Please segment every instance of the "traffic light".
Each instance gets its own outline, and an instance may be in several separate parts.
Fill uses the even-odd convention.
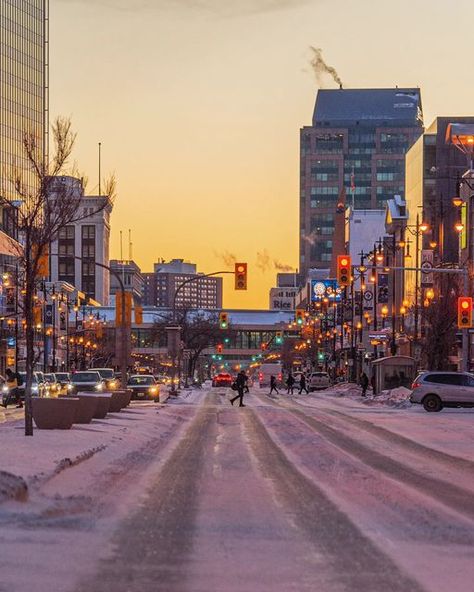
[[[345,287],[350,286],[351,282],[351,257],[347,255],[337,255],[337,280],[340,287]]]
[[[262,342],[261,345],[261,351],[265,351],[267,348],[267,344],[266,342]]]
[[[220,329],[227,329],[228,327],[228,313],[226,312],[220,312],[219,315],[219,325]]]
[[[277,331],[275,335],[275,342],[277,345],[281,345],[283,342],[283,332],[281,331]]]
[[[303,325],[305,313],[304,312],[302,309],[297,309],[295,314],[296,322],[299,326]]]
[[[318,361],[324,361],[325,357],[325,356],[324,352],[320,351],[318,353]]]
[[[235,290],[247,290],[247,263],[235,263]]]
[[[470,297],[458,297],[458,328],[473,328],[472,319],[473,315],[472,313],[473,299]]]
[[[217,353],[221,354],[223,350],[223,346],[222,344],[218,344],[216,347],[216,349]]]

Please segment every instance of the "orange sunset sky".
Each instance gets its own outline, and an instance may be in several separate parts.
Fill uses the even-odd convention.
[[[115,171],[118,179],[118,196],[112,220],[111,257],[119,257],[119,231],[133,230],[133,257],[144,271],[150,271],[157,258],[183,258],[197,263],[200,271],[209,272],[226,267],[221,255],[227,252],[249,263],[249,291],[234,293],[231,279],[225,278],[224,305],[236,308],[268,307],[268,289],[275,284],[275,262],[295,267],[298,261],[298,195],[299,127],[310,124],[317,85],[309,65],[310,45],[322,48],[327,62],[336,67],[346,87],[421,86],[426,126],[437,115],[474,115],[474,84],[470,70],[471,40],[464,23],[471,20],[473,9],[470,0],[409,0],[389,1],[288,0],[234,1],[224,0],[50,0],[50,115],[71,115],[78,138],[74,158],[89,177],[88,192],[98,191],[97,143],[102,142],[102,171]]]

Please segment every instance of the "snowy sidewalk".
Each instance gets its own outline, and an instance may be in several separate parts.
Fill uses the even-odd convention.
[[[169,424],[170,420],[166,413],[159,413],[164,407],[151,402],[133,402],[129,407],[118,413],[112,413],[102,420],[95,420],[85,425],[75,424],[71,430],[43,430],[35,429],[33,437],[25,437],[23,420],[5,422],[0,427],[0,438],[2,449],[2,455],[0,461],[0,501],[2,501],[2,484],[5,480],[4,472],[20,478],[29,488],[43,483],[67,468],[76,465],[113,446],[120,443],[123,447],[132,449],[142,441],[156,437]],[[3,498],[10,496],[4,492]]]

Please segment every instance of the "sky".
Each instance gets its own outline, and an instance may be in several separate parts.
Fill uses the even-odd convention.
[[[143,271],[151,271],[155,260],[181,258],[197,263],[199,272],[229,271],[233,260],[249,262],[248,292],[234,291],[232,276],[224,277],[224,306],[228,308],[268,308],[268,290],[275,285],[277,269],[294,269],[298,266],[299,128],[310,124],[317,88],[335,86],[330,77],[317,81],[311,68],[311,46],[321,48],[326,62],[335,67],[346,87],[421,86],[426,126],[438,115],[474,115],[474,82],[468,67],[473,44],[462,25],[473,12],[470,0],[401,0],[397,2],[382,0],[223,0],[50,0],[50,116],[70,116],[78,136],[73,157],[89,179],[88,193],[98,192],[98,142],[102,143],[102,172],[115,172],[119,189],[112,218],[111,258],[120,258],[120,229],[123,233],[123,258],[128,258],[128,229],[132,230],[132,255]]]

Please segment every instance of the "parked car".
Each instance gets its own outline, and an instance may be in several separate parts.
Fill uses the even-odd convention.
[[[57,382],[60,384],[60,393],[61,395],[65,395],[70,391],[72,390],[71,377],[70,373],[64,372],[56,372],[55,374]]]
[[[132,391],[132,399],[142,400],[147,399],[157,401],[159,400],[159,396],[160,388],[153,375],[145,375],[142,374],[138,375],[133,375],[128,379],[127,388]]]
[[[436,412],[440,411],[445,407],[474,407],[474,374],[463,372],[431,372],[427,371],[419,374],[416,378],[412,385],[412,392],[410,398],[411,403],[421,404],[427,412]]]
[[[219,373],[213,377],[212,386],[215,387],[229,387],[232,385],[233,381],[231,374],[227,373]]]
[[[45,373],[44,376],[45,388],[49,396],[54,397],[60,396],[61,389],[61,385],[57,379],[54,373]]]
[[[115,375],[114,368],[92,368],[89,370],[98,372],[105,383],[106,390],[115,390],[119,388],[120,384],[120,377],[118,380]]]
[[[70,392],[75,393],[83,391],[88,392],[100,392],[106,390],[105,386],[105,382],[97,371],[89,370],[91,371],[81,371],[74,373],[71,379],[72,388]]]
[[[319,372],[312,372],[309,377],[307,382],[308,390],[311,391],[326,389],[330,386],[330,380],[329,376],[327,372],[317,371]]]
[[[33,372],[32,389],[32,396],[47,396],[48,394],[42,372]],[[0,383],[2,387],[2,401],[3,405],[15,402],[15,398],[10,397],[10,389],[7,387],[5,378],[0,375]],[[26,378],[26,372],[19,372],[22,384],[17,387],[18,391],[19,391],[21,400],[24,400],[25,396]]]

